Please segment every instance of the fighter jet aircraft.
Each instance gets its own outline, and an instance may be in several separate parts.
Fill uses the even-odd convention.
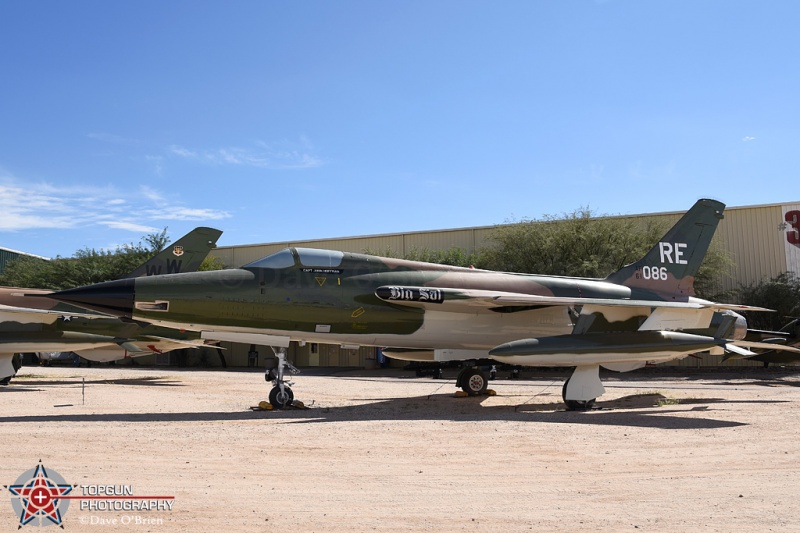
[[[757,308],[711,302],[693,297],[693,280],[723,213],[724,203],[706,199],[698,201],[642,259],[602,279],[591,279],[505,273],[317,249],[289,248],[236,269],[114,281],[54,293],[52,297],[64,302],[142,322],[199,332],[201,338],[272,346],[279,360],[277,369],[266,376],[275,384],[269,395],[271,404],[281,407],[290,403],[294,396],[284,377],[285,349],[292,340],[332,344],[381,346],[387,355],[406,360],[430,361],[491,359],[505,363],[536,366],[576,366],[563,389],[563,398],[570,408],[587,408],[605,391],[599,378],[599,366],[624,371],[710,349],[735,350],[742,355],[753,354],[741,346],[747,322],[734,311]],[[486,388],[486,376],[477,368],[466,368],[458,380],[467,392],[480,392]]]
[[[750,340],[757,341],[763,344],[771,345],[800,347],[800,319],[794,319],[777,331],[772,331],[752,329],[748,329],[745,340]],[[747,357],[748,359],[763,362],[766,368],[770,364],[784,364],[795,365],[800,363],[800,354],[773,349],[759,350],[756,355]],[[737,354],[727,354],[726,358],[736,358]]]
[[[16,353],[36,352],[73,351],[88,360],[102,362],[165,352],[175,349],[202,346],[206,344],[196,332],[181,332],[167,328],[138,323],[96,313],[88,313],[84,309],[46,298],[51,291],[0,287],[0,382],[7,382],[15,373],[12,356]],[[215,245],[222,232],[212,228],[201,227],[195,229],[133,271],[127,277],[196,271]],[[24,298],[24,294],[42,296],[39,298]]]

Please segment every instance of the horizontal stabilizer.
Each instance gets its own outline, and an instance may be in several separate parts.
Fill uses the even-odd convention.
[[[765,342],[756,342],[740,340],[738,341],[734,341],[725,346],[728,348],[731,344],[735,344],[737,347],[752,348],[766,350],[774,350],[786,352],[790,352],[800,354],[800,349],[782,344],[778,344]],[[750,352],[750,356],[758,354]]]

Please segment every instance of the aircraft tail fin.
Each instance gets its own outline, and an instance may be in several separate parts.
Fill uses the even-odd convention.
[[[685,300],[694,294],[693,284],[699,268],[702,263],[719,222],[723,218],[724,204],[715,200],[701,199],[688,211],[680,219],[641,260],[626,266],[607,277],[606,281],[626,286],[638,292],[648,293],[672,300]]]
[[[146,276],[196,271],[213,248],[223,231],[207,227],[198,227],[193,230],[123,278],[126,279]]]

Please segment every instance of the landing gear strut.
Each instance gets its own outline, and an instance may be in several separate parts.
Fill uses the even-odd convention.
[[[269,394],[269,401],[276,409],[282,409],[292,404],[294,397],[290,386],[294,383],[285,379],[285,370],[288,369],[291,374],[298,374],[300,371],[286,360],[285,348],[277,348],[272,347],[277,359],[277,366],[273,369],[267,369],[265,376],[265,381],[271,381],[274,385]]]

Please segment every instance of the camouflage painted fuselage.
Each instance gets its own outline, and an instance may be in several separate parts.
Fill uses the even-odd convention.
[[[526,337],[569,334],[575,325],[569,307],[564,305],[481,306],[450,308],[460,298],[452,289],[580,298],[630,298],[631,289],[603,281],[504,273],[337,252],[314,251],[310,254],[304,249],[288,249],[240,269],[136,279],[130,314],[132,318],[168,326],[200,331],[222,331],[259,333],[315,342],[435,349],[444,348],[487,350],[503,342]],[[401,287],[419,287],[431,290],[427,293],[403,291]],[[447,294],[440,293],[437,289],[449,289]]]
[[[388,347],[408,359],[461,360],[486,357],[519,364],[534,364],[549,355],[565,365],[581,365],[594,346],[604,353],[602,363],[638,363],[684,356],[688,353],[721,345],[714,332],[679,336],[670,332],[709,329],[714,313],[731,307],[693,299],[693,281],[725,208],[721,202],[701,198],[644,257],[601,280],[494,272],[325,250],[301,248],[286,249],[237,269],[123,280],[62,291],[52,296],[62,301],[150,323],[200,332],[202,338],[285,347],[290,340]],[[408,350],[423,350],[428,354],[409,354]],[[638,333],[621,338],[619,332]]]

